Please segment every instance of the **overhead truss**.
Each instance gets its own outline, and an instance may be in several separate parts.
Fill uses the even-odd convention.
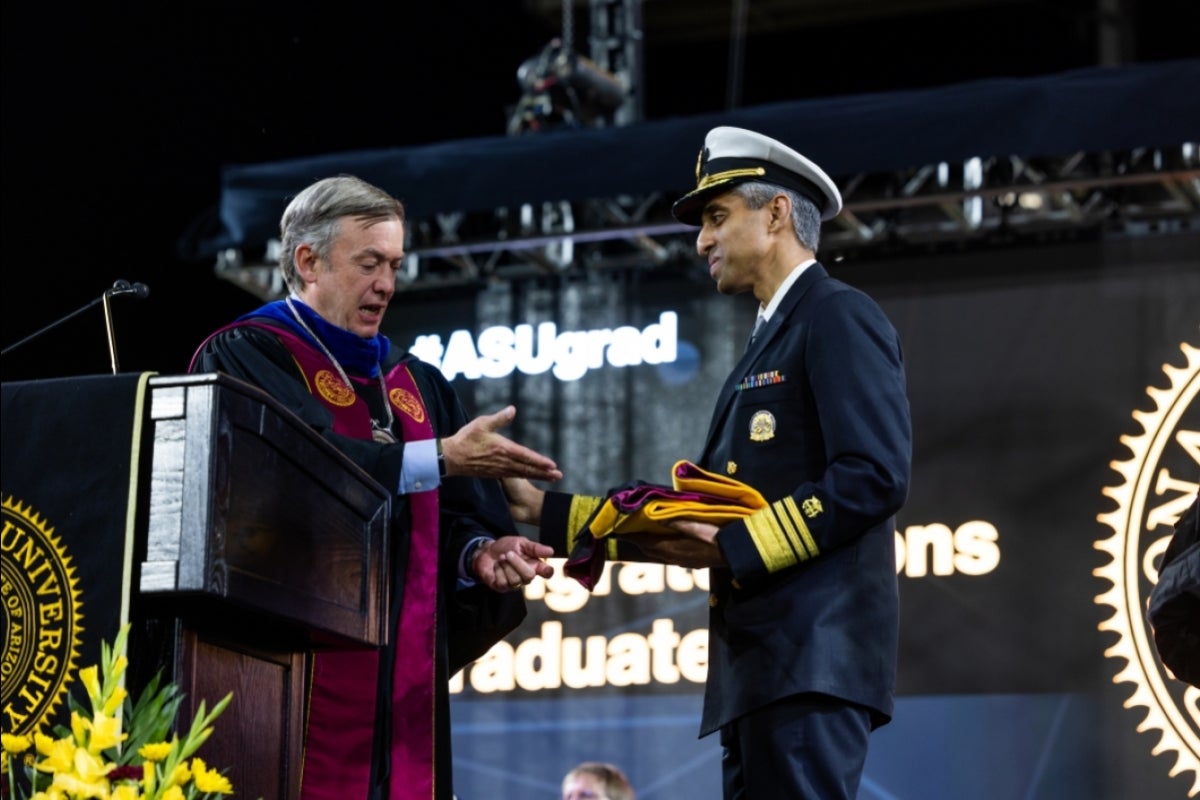
[[[1017,156],[936,163],[905,170],[838,176],[846,207],[822,232],[821,254],[824,260],[896,257],[918,251],[968,245],[1010,246],[1070,237],[1143,235],[1200,230],[1200,145],[1192,141],[1177,146],[1040,158]],[[551,201],[476,212],[457,211],[409,221],[409,254],[398,277],[398,291],[410,292],[504,280],[519,280],[621,269],[654,270],[693,261],[696,229],[678,223],[670,216],[670,203],[681,191],[626,195],[575,202]],[[216,273],[267,301],[286,294],[277,266],[279,242],[274,241],[261,253],[227,250],[218,255]]]

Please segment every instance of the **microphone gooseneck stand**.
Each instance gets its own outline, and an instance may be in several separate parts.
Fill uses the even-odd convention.
[[[143,283],[131,283],[123,279],[116,281],[110,289],[104,291],[101,296],[90,301],[83,306],[16,342],[0,351],[0,356],[6,355],[17,348],[85,312],[99,303],[103,304],[112,373],[116,375],[119,369],[110,302],[112,297],[131,295],[141,300],[149,296],[149,288]]]

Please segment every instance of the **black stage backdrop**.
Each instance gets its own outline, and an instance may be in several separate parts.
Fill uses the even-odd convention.
[[[1200,792],[1200,714],[1196,696],[1162,669],[1150,645],[1143,610],[1167,535],[1200,476],[1200,236],[1181,234],[829,267],[878,298],[904,340],[915,437],[913,488],[896,530],[902,606],[899,700],[894,721],[875,735],[860,798],[1183,797]],[[673,271],[595,273],[582,280],[501,284],[470,294],[397,297],[387,323],[393,341],[441,364],[473,412],[517,404],[513,437],[554,455],[565,470],[564,489],[597,492],[632,477],[664,481],[674,461],[698,454],[717,389],[742,348],[754,316],[750,298],[720,298],[699,265]],[[719,745],[695,740],[706,661],[706,574],[618,563],[591,596],[562,576],[529,587],[531,614],[519,630],[454,679],[456,790],[460,798],[554,796],[562,773],[585,758],[615,761],[630,771],[641,798],[718,797]],[[136,452],[139,386],[137,375],[4,385],[4,730],[16,730],[29,719],[23,706],[59,693],[72,676],[51,679],[52,667],[93,663],[98,649],[89,637],[111,638],[128,602],[131,453]],[[522,335],[544,337],[547,349],[518,354]],[[10,676],[23,669],[34,678],[13,691]],[[66,642],[60,654],[39,647]]]
[[[900,332],[905,350],[915,438],[913,488],[897,525],[902,611],[900,698],[895,721],[877,734],[861,797],[1182,797],[1200,788],[1200,719],[1195,698],[1161,669],[1150,646],[1143,611],[1162,548],[1200,474],[1200,378],[1200,237],[1181,235],[831,266],[832,273],[876,296]],[[513,401],[519,409],[512,437],[555,455],[566,473],[563,489],[597,492],[632,477],[664,481],[674,460],[697,456],[719,384],[741,350],[753,319],[752,301],[718,297],[699,265],[692,272],[596,275],[580,282],[496,286],[474,296],[393,302],[391,337],[443,363],[467,403],[482,413]],[[562,577],[530,587],[531,617],[504,644],[456,678],[456,788],[461,798],[552,796],[558,779],[576,761],[601,757],[627,766],[642,797],[717,796],[719,747],[715,740],[695,741],[705,663],[706,575],[682,570],[614,564],[607,582],[591,597]],[[661,325],[664,312],[677,313],[674,360],[618,366],[577,342],[558,345],[590,368],[526,375],[481,354],[470,379],[469,344],[482,354],[497,337],[489,328],[553,322],[555,334]]]

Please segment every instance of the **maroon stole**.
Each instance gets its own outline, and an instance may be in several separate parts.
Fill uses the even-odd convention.
[[[438,502],[436,490],[410,494],[411,532],[400,615],[392,642],[396,654],[392,680],[391,707],[387,716],[391,729],[389,784],[391,800],[434,797],[435,671],[438,544]],[[302,774],[301,800],[339,800],[368,797],[375,727],[380,652],[374,650],[314,652]],[[299,336],[271,325],[247,322],[274,332],[293,355],[311,393],[334,414],[334,431],[358,439],[371,439],[371,422],[368,407],[352,388],[345,385],[326,357]],[[385,375],[388,397],[399,425],[401,442],[434,438],[432,424],[410,371],[401,363]]]

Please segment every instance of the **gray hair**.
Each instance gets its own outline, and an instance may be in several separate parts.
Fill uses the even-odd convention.
[[[778,194],[784,194],[791,200],[792,208],[791,218],[794,231],[801,244],[815,255],[819,247],[821,219],[820,211],[812,201],[796,192],[781,186],[760,181],[753,181],[738,185],[731,191],[743,198],[748,208],[753,209],[761,208]]]
[[[317,255],[327,260],[332,242],[339,233],[341,218],[351,217],[368,222],[375,222],[393,217],[404,223],[405,215],[403,204],[385,191],[354,176],[340,175],[318,181],[308,186],[293,198],[284,212],[280,224],[282,247],[280,258],[280,268],[285,282],[294,292],[301,288],[294,259],[296,250],[302,244],[309,244]]]

